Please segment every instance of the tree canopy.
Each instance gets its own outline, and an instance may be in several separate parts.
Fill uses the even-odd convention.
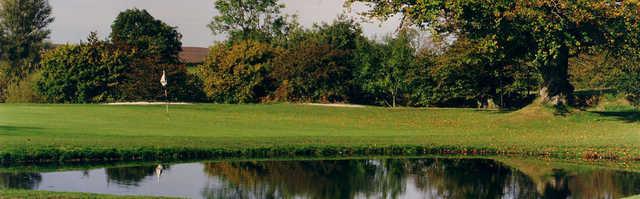
[[[176,29],[157,19],[150,15],[146,10],[134,9],[129,9],[120,13],[111,26],[112,30],[110,37],[111,41],[118,45],[123,45],[136,48],[146,56],[154,56],[158,58],[161,63],[179,63],[179,55],[182,45],[181,41],[182,35]]]
[[[427,28],[440,35],[452,35],[456,37],[464,37],[477,41],[483,40],[495,46],[497,52],[502,52],[505,58],[533,61],[544,78],[540,94],[544,102],[555,105],[570,103],[573,89],[569,81],[568,59],[578,53],[596,48],[605,48],[618,52],[637,47],[639,36],[638,31],[639,11],[637,2],[629,1],[590,1],[556,0],[512,1],[482,0],[446,0],[428,1],[396,0],[392,1],[380,0],[350,0],[349,3],[362,2],[372,8],[363,14],[372,18],[385,19],[398,14],[402,16],[405,23]]]
[[[134,56],[136,51],[118,49],[104,41],[99,41],[95,33],[92,33],[87,42],[79,45],[64,45],[45,53],[41,63],[43,70],[42,78],[38,82],[37,88],[46,100],[50,102],[63,103],[79,103],[96,102],[117,101],[117,90],[124,82],[126,77],[125,74],[130,70],[129,63]]]
[[[367,78],[368,80],[363,82],[362,86],[365,91],[373,94],[379,98],[386,105],[396,107],[398,99],[401,99],[401,95],[409,93],[411,79],[408,73],[412,72],[412,68],[416,65],[415,58],[416,50],[411,44],[413,37],[409,31],[403,29],[396,38],[390,37],[385,38],[385,45],[380,46],[378,55],[381,60],[375,64],[379,64],[375,67],[370,68],[366,71],[360,71],[369,73]]]
[[[213,18],[212,22],[208,26],[214,34],[227,34],[231,41],[250,39],[262,41],[269,40],[276,36],[281,35],[289,30],[291,25],[295,26],[296,24],[290,24],[288,15],[281,14],[281,10],[285,5],[279,4],[277,0],[215,0],[215,7],[219,14]]]
[[[271,69],[271,61],[278,53],[277,49],[272,48],[269,44],[252,40],[245,40],[229,46],[222,44],[218,44],[212,47],[210,52],[204,63],[199,66],[199,75],[203,82],[203,89],[209,99],[215,102],[226,103],[254,103],[260,101],[269,94],[271,85],[268,74]]]
[[[44,45],[44,40],[48,38],[50,31],[47,27],[54,19],[51,15],[51,7],[47,0],[0,0],[0,60],[7,62],[6,67],[3,71],[6,78],[17,80],[24,78],[31,72],[35,70],[39,59],[40,51]]]

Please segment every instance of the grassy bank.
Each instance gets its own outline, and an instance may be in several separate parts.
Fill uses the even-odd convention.
[[[564,159],[609,159],[621,161],[640,161],[640,125],[637,112],[625,110],[578,112],[566,117],[556,117],[541,109],[530,108],[514,112],[485,111],[470,109],[427,109],[347,108],[281,104],[273,105],[192,105],[172,106],[166,115],[164,106],[53,105],[22,105],[0,104],[0,159],[4,163],[51,161],[158,160],[192,159],[226,157],[324,156],[369,155],[469,154],[509,154],[521,156],[545,156]]]
[[[57,192],[42,191],[22,190],[6,190],[0,189],[0,199],[17,199],[22,198],[45,199],[91,199],[95,198],[106,199],[139,199],[137,198],[146,199],[168,199],[168,197],[155,197],[133,196],[125,196],[105,195],[101,194],[79,193]]]

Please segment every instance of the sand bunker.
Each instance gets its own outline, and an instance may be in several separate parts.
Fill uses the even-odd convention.
[[[168,103],[166,102],[117,102],[113,103],[108,103],[105,105],[164,105]],[[179,102],[170,102],[167,104],[172,105],[189,105],[193,103]]]
[[[313,103],[304,103],[304,105],[318,106],[333,107],[339,107],[356,108],[362,108],[367,107],[363,105],[347,104],[331,104]]]

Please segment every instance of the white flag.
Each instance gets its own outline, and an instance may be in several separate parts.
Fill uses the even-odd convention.
[[[167,82],[165,73],[164,69],[162,75],[160,82],[164,88],[165,86],[166,88]]]

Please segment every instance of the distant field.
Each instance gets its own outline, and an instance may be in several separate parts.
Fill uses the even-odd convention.
[[[179,54],[180,60],[185,63],[202,63],[208,54],[209,50],[208,48],[194,47],[182,47],[182,51]]]
[[[604,158],[625,161],[639,161],[640,155],[640,124],[637,112],[622,110],[599,112],[579,112],[566,117],[554,116],[543,110],[531,108],[515,112],[486,111],[471,109],[420,109],[406,108],[392,109],[375,107],[357,108],[329,107],[283,104],[267,105],[220,105],[206,104],[171,106],[167,115],[164,106],[136,106],[0,104],[0,159],[6,163],[34,160],[73,160],[106,156],[116,158],[181,158],[180,153],[194,151],[191,157],[204,157],[216,154],[197,154],[209,151],[237,151],[226,155],[242,156],[247,150],[262,149],[263,155],[269,156],[272,149],[278,153],[294,151],[298,154],[316,150],[315,155],[334,155],[344,153],[357,155],[366,154],[400,154],[431,153],[480,153],[484,151],[501,154],[505,153],[524,156],[547,156],[572,159],[595,159]]]

